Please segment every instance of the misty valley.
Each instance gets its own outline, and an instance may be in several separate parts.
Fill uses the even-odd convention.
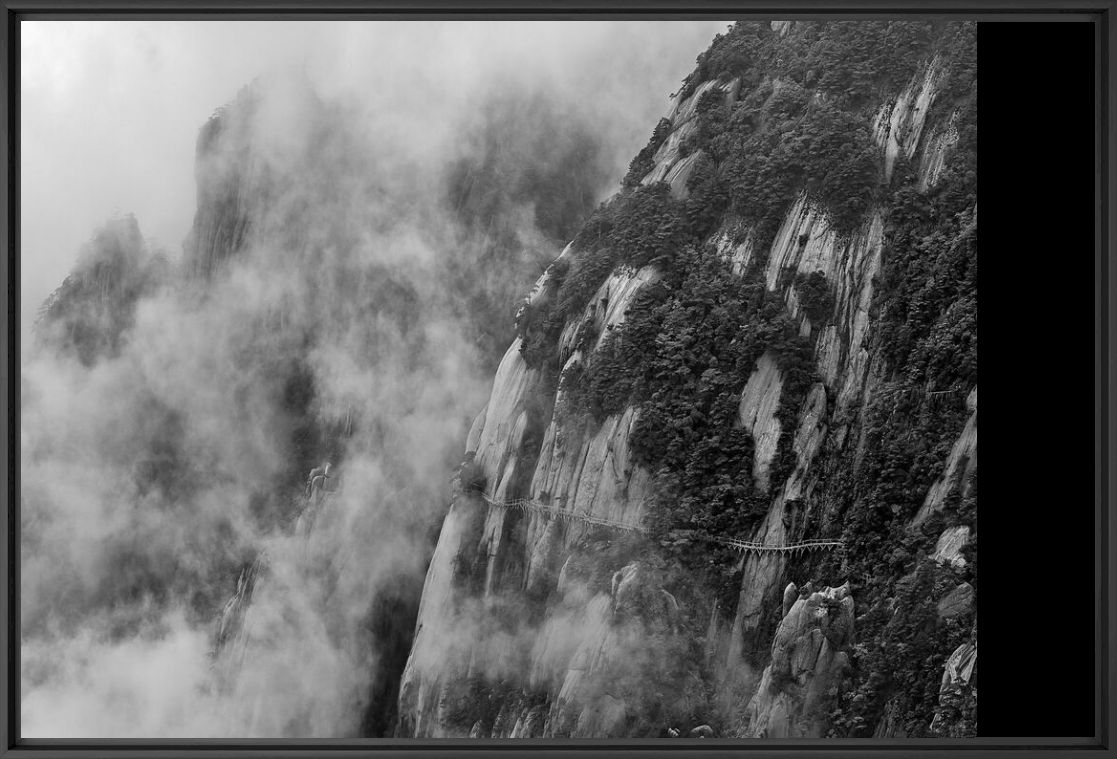
[[[369,108],[297,70],[254,77],[199,127],[192,157],[196,202],[181,251],[145,237],[146,219],[123,210],[92,231],[71,270],[42,303],[23,345],[20,370],[20,663],[23,737],[548,738],[692,739],[970,737],[977,735],[977,141],[975,24],[948,20],[740,21],[680,55],[695,64],[669,96],[649,84],[652,63],[569,86],[534,72],[517,77],[503,58],[475,89],[445,74],[382,83],[392,105]],[[632,144],[618,112],[639,112],[630,96],[659,109]],[[617,34],[617,49],[646,46]]]

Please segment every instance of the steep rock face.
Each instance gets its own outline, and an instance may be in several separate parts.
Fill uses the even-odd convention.
[[[325,107],[306,80],[271,79],[258,80],[241,89],[234,101],[218,109],[200,130],[196,145],[195,175],[198,202],[192,227],[184,245],[184,269],[197,280],[209,279],[224,262],[236,257],[250,244],[262,242],[267,236],[283,232],[283,241],[298,249],[310,241],[293,232],[298,224],[287,225],[299,211],[282,200],[297,183],[290,160],[298,162],[305,130],[313,130]],[[281,120],[286,124],[288,143],[278,145],[272,128]]]
[[[251,141],[248,131],[251,118],[250,110],[253,102],[247,92],[241,95],[243,108],[227,108],[210,118],[199,134],[196,151],[198,157],[195,168],[197,191],[197,209],[191,234],[186,241],[188,268],[196,277],[209,277],[221,261],[235,254],[245,243],[255,212],[253,206],[262,189],[259,162],[252,151],[246,149]]]
[[[784,537],[790,524],[826,526],[835,510],[830,499],[850,497],[817,478],[822,467],[803,467],[803,460],[819,459],[827,469],[839,461],[856,468],[865,454],[867,412],[880,404],[878,385],[889,378],[883,373],[873,323],[881,296],[876,293],[885,257],[887,216],[875,210],[854,234],[840,234],[827,223],[826,213],[801,196],[784,220],[767,261],[766,282],[770,288],[784,292],[788,310],[798,318],[802,334],[811,336],[823,385],[816,385],[805,402],[795,444],[799,465],[777,496],[755,539],[775,542]],[[920,138],[944,79],[941,60],[930,60],[918,71],[904,90],[883,106],[874,124],[875,141],[883,148],[884,175],[887,182],[897,161],[914,162],[918,167],[918,190],[928,192],[938,180],[950,150],[958,144],[957,111],[950,112],[948,120],[934,122],[929,137]],[[740,655],[763,645],[765,621],[778,600],[777,589],[786,569],[784,560],[774,556],[746,558],[728,669],[733,670]],[[925,512],[940,508],[949,493],[972,496],[969,484],[976,469],[976,388],[966,402],[972,416],[947,457],[942,475],[927,492]],[[834,287],[834,307],[825,325],[813,325],[801,305],[796,276],[815,271]],[[962,567],[966,561],[955,550],[946,561]],[[804,513],[788,513],[787,504],[806,504]],[[956,613],[967,606],[952,604],[957,598],[942,603]],[[969,526],[951,529],[969,534]],[[873,714],[875,719],[889,720],[888,715]],[[817,403],[822,413],[809,411]],[[927,518],[922,510],[916,524]],[[841,528],[831,521],[831,530]]]
[[[538,464],[531,483],[531,498],[562,505],[574,514],[598,517],[637,526],[642,523],[648,480],[647,472],[635,466],[630,458],[629,439],[636,411],[630,408],[619,416],[609,416],[592,437],[583,438],[575,448],[564,438],[558,425],[552,421],[545,434]]]
[[[583,334],[592,334],[597,336],[592,345],[593,350],[599,349],[607,334],[623,324],[628,307],[639,288],[658,279],[659,275],[655,267],[647,266],[635,271],[624,270],[611,274],[590,299],[580,319],[569,322],[564,329],[560,338],[561,355],[568,358],[574,353]]]
[[[927,139],[927,144],[922,153],[919,172],[920,180],[920,189],[925,191],[936,185],[944,169],[949,151],[957,145],[960,136],[957,125],[958,117],[958,112],[954,111],[945,125],[941,124],[936,124]]]
[[[915,77],[909,85],[895,99],[885,103],[877,115],[873,125],[874,140],[885,149],[885,180],[889,182],[896,162],[899,157],[911,159],[919,145],[928,112],[936,96],[942,80],[942,68],[939,61],[933,60],[924,66],[922,74]],[[938,146],[931,153],[937,152]]]
[[[219,682],[226,685],[234,678],[247,652],[250,627],[251,602],[258,581],[266,570],[266,557],[261,555],[247,567],[243,569],[237,579],[235,592],[225,605],[214,626],[211,655],[219,672]]]
[[[789,210],[775,238],[764,271],[765,286],[784,298],[789,313],[799,321],[801,335],[814,336],[813,349],[822,382],[814,384],[801,407],[793,445],[797,464],[786,481],[775,484],[775,497],[753,540],[777,544],[796,540],[806,521],[798,506],[810,493],[817,475],[811,466],[824,441],[838,450],[848,444],[849,410],[860,405],[870,391],[869,312],[881,259],[882,225],[879,213],[874,213],[858,233],[842,236],[831,227],[824,210],[811,205],[802,195]],[[763,609],[770,608],[787,563],[780,554],[746,557],[730,653],[730,669],[743,650],[762,650],[767,644],[754,636],[763,621]],[[827,324],[812,325],[799,303],[795,274],[821,273],[835,293],[835,303]],[[757,436],[757,456],[767,448]],[[828,390],[835,398],[828,408]]]
[[[785,591],[785,596],[798,594],[777,629],[772,649],[771,662],[764,670],[757,692],[746,709],[747,723],[743,730],[743,736],[763,738],[822,737],[828,726],[826,718],[849,666],[848,649],[852,646],[854,631],[854,604],[847,585],[813,592],[805,587],[802,593],[791,583]]]
[[[821,374],[827,385],[837,390],[837,407],[841,412],[859,399],[866,382],[869,360],[868,345],[869,311],[873,296],[873,284],[880,267],[883,225],[879,213],[873,213],[863,228],[853,235],[841,236],[830,224],[823,210],[810,204],[805,197],[800,197],[788,213],[772,247],[765,273],[765,281],[770,290],[784,291],[789,311],[800,320],[801,330],[809,335],[816,327],[819,332],[815,349]],[[800,306],[798,290],[794,284],[781,286],[788,276],[785,272],[796,274],[821,273],[835,293],[836,305],[828,324],[812,325]]]
[[[754,254],[754,239],[750,228],[737,220],[732,220],[724,223],[720,232],[713,241],[720,255],[729,262],[734,273],[738,276],[743,276],[747,270]]]
[[[802,500],[815,476],[811,466],[826,436],[826,392],[824,384],[818,383],[810,389],[799,419],[794,444],[796,459],[795,468],[774,498],[753,539],[764,543],[776,545],[794,542],[805,535]],[[772,608],[774,588],[785,573],[787,558],[779,552],[747,556],[743,561],[741,586],[731,633],[726,668],[730,673],[739,666],[745,653],[766,645],[766,641],[757,635],[766,610]]]
[[[742,393],[739,412],[741,424],[749,430],[755,442],[753,473],[761,489],[768,490],[768,474],[781,432],[779,422],[775,415],[779,405],[781,386],[779,370],[774,357],[769,353],[765,353],[757,364],[757,368],[749,378]]]
[[[681,199],[686,196],[686,182],[700,154],[692,153],[685,157],[681,156],[681,148],[694,133],[697,128],[697,110],[702,98],[713,90],[721,93],[726,104],[730,105],[736,101],[741,85],[740,79],[735,78],[727,82],[707,81],[698,85],[693,92],[685,96],[682,89],[678,95],[667,119],[671,130],[668,137],[653,156],[654,168],[640,181],[644,186],[666,181],[670,185],[675,196]]]
[[[931,514],[942,509],[948,495],[957,491],[964,499],[970,494],[974,474],[977,468],[977,388],[975,387],[967,397],[966,406],[970,414],[963,429],[951,449],[942,473],[931,486],[923,503],[913,522],[915,526],[922,524]]]
[[[970,328],[964,307],[944,305],[937,265],[967,304],[973,227],[943,225],[940,205],[958,220],[971,213],[972,101],[966,97],[973,28],[914,29],[932,40],[901,82],[852,95],[838,85],[844,64],[811,47],[819,28],[780,21],[768,29],[741,24],[703,56],[633,168],[644,168],[545,272],[522,310],[522,338],[506,353],[489,402],[470,435],[469,448],[495,505],[466,492],[458,496],[430,571],[420,626],[454,635],[453,650],[437,648],[443,634],[418,635],[401,700],[403,735],[654,735],[686,719],[715,733],[760,736],[926,734],[935,705],[897,695],[906,685],[874,675],[919,618],[938,619],[927,656],[945,658],[972,621],[975,580],[955,532],[938,553],[933,544],[943,531],[974,529],[976,391],[967,423],[960,407],[974,380],[943,358]],[[735,143],[793,118],[807,108],[800,130],[853,128],[866,146],[850,177],[872,163],[876,201],[854,214],[837,193],[773,180],[811,167],[753,166],[733,154]],[[667,630],[642,626],[643,648],[678,652],[678,681],[641,659],[625,671],[653,701],[597,690],[620,662],[626,650],[613,609],[623,607],[624,587],[639,577],[656,615],[676,619]],[[846,548],[830,554],[718,553],[701,536],[729,535],[777,547],[810,538],[843,538]],[[742,457],[734,472],[700,469],[698,450]],[[780,46],[839,73],[781,69]],[[872,656],[852,651],[853,594],[865,611],[858,623]],[[563,517],[500,505],[518,498],[563,511]],[[780,593],[792,578],[827,587],[819,593]],[[774,218],[756,196],[785,198]],[[687,556],[704,556],[713,576],[687,563]],[[859,56],[880,45],[854,43]],[[509,653],[497,658],[493,638]]]
[[[965,566],[966,561],[961,551],[969,541],[971,531],[968,526],[961,525],[946,529],[938,539],[932,557],[935,561],[957,567]]]
[[[699,162],[706,155],[701,151],[697,151],[678,161],[667,174],[663,181],[667,183],[670,188],[672,198],[685,201],[689,196],[688,182]]]
[[[944,668],[939,695],[939,705],[930,727],[932,733],[949,737],[960,737],[966,734],[964,719],[968,700],[972,703],[977,697],[977,644],[968,642],[959,645],[950,656]],[[963,722],[960,729],[959,722]]]
[[[623,735],[638,711],[617,695],[601,692],[617,671],[649,658],[645,637],[661,639],[673,633],[663,624],[677,613],[677,602],[659,587],[655,571],[635,562],[626,563],[605,579],[578,547],[601,532],[583,521],[565,521],[485,503],[474,494],[460,493],[446,521],[427,576],[415,639],[401,690],[401,724],[405,733],[419,735],[482,735],[495,737],[553,735]],[[525,364],[519,339],[511,345],[498,370],[488,404],[475,423],[468,442],[470,459],[483,471],[486,496],[499,503],[524,497],[578,515],[639,527],[643,521],[650,475],[632,463],[628,444],[636,410],[609,417],[595,430],[568,429],[552,415],[543,416],[538,399],[544,378]],[[627,305],[642,286],[656,278],[652,269],[614,275],[601,286],[579,318],[566,326],[561,342],[569,363],[581,360],[579,352],[570,353],[580,331],[602,335],[622,322]],[[528,696],[518,691],[502,699],[496,716],[477,715],[468,725],[461,721],[461,681],[500,671],[502,657],[523,662]],[[497,651],[469,633],[490,623],[477,617],[503,614],[520,598],[550,598],[528,634],[501,630],[508,651]],[[476,574],[478,598],[462,598],[463,565]],[[541,277],[526,304],[546,296],[557,263]],[[562,404],[561,390],[553,405]]]

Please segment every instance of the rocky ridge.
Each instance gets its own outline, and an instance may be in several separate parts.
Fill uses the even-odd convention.
[[[648,551],[584,525],[495,507],[462,490],[450,510],[428,574],[418,629],[401,690],[401,734],[428,736],[607,736],[662,733],[666,721],[688,715],[696,722],[709,722],[712,709],[723,709],[719,730],[744,736],[822,735],[835,728],[830,713],[843,710],[841,684],[856,664],[852,649],[857,565],[837,556],[811,561],[789,560],[778,554],[748,555],[738,565],[740,592],[733,607],[668,592],[670,569],[633,558]],[[870,411],[879,409],[897,385],[875,330],[884,265],[895,227],[887,207],[871,208],[852,233],[835,227],[829,210],[808,192],[800,192],[785,211],[771,244],[762,244],[749,220],[727,213],[706,239],[739,277],[758,276],[811,347],[818,378],[789,400],[779,365],[771,353],[763,353],[740,383],[737,420],[754,442],[752,472],[768,506],[747,539],[775,543],[840,533],[837,466],[856,472],[872,444]],[[531,498],[581,514],[640,524],[656,512],[657,473],[642,467],[632,445],[642,408],[632,404],[590,425],[577,425],[565,414],[567,386],[524,358],[524,337],[509,347],[497,373],[490,399],[470,433],[466,457],[492,499]],[[958,108],[934,108],[950,78],[941,53],[931,53],[896,94],[886,97],[868,122],[886,187],[904,170],[920,193],[933,193],[957,142]],[[696,168],[706,159],[700,150],[687,150],[712,102],[730,109],[748,94],[748,85],[735,77],[702,81],[680,91],[641,187],[665,182],[674,201],[692,198]],[[643,291],[663,276],[655,265],[617,268],[560,330],[561,374],[590,363]],[[622,584],[605,576],[642,577],[645,596],[670,599],[671,616],[685,621],[666,630],[641,617],[642,649],[669,650],[687,662],[680,685],[670,686],[661,667],[639,672],[640,689],[601,693],[605,676],[631,657],[632,621],[619,626],[613,614]],[[927,510],[975,496],[976,386],[970,386],[972,420],[956,433],[938,479],[922,488]],[[562,297],[564,272],[589,252],[572,242],[541,278],[525,302],[526,310]],[[782,611],[780,588],[791,576],[821,576],[847,584],[806,596]],[[809,317],[802,284],[810,274],[823,279],[833,302],[818,321]],[[574,581],[590,553],[599,565],[584,586]],[[771,477],[781,440],[789,441],[788,463]],[[963,611],[967,603],[936,596],[932,602]],[[778,25],[778,41],[795,39],[796,29]],[[496,715],[469,707],[482,694]],[[696,646],[703,650],[704,665],[680,652]],[[905,523],[918,532],[928,517],[912,515]],[[828,603],[837,611],[833,623],[817,612]],[[869,598],[869,620],[880,615],[880,601]],[[488,640],[500,638],[503,655],[494,658]],[[869,730],[889,721],[879,710]]]

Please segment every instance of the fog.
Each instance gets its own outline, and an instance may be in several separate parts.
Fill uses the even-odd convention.
[[[22,736],[29,737],[341,737],[368,733],[369,710],[383,709],[376,683],[396,667],[384,641],[408,630],[376,632],[385,598],[404,603],[421,581],[469,421],[485,401],[511,295],[523,292],[591,205],[609,195],[721,22],[400,23],[164,22],[43,22],[23,25],[21,89],[21,487]],[[261,555],[267,557],[244,617],[233,620],[235,644],[214,648],[214,628],[244,569]],[[303,482],[309,467],[325,459],[337,466],[338,484],[307,531]],[[42,301],[73,271],[35,335],[31,325]],[[89,339],[87,330],[115,330],[111,340]]]
[[[253,78],[270,71],[303,71],[327,94],[345,93],[400,115],[399,130],[381,137],[386,141],[397,137],[421,150],[434,117],[443,120],[477,104],[477,98],[508,81],[526,80],[540,90],[553,91],[592,113],[617,166],[623,166],[644,143],[671,94],[724,22],[335,22],[39,21],[21,23],[21,333],[25,339],[37,306],[71,269],[79,248],[94,229],[113,213],[136,213],[150,239],[177,254],[190,226],[194,202],[194,144],[197,130],[207,117]]]

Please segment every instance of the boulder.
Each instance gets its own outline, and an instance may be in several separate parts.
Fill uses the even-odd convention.
[[[799,590],[797,586],[794,582],[790,582],[785,588],[783,596],[782,614],[785,618],[799,596]]]
[[[651,630],[658,632],[674,629],[680,609],[674,596],[659,586],[653,572],[638,562],[633,562],[614,573],[611,586],[613,620],[618,622],[630,619],[640,620]]]
[[[966,705],[967,696],[976,697],[976,680],[977,648],[976,643],[967,642],[958,646],[945,663],[938,704],[930,726],[930,733],[937,736],[958,737],[971,733],[973,717]]]
[[[932,558],[940,564],[948,564],[954,567],[965,567],[966,561],[961,552],[964,546],[969,542],[970,530],[969,526],[958,526],[946,529],[938,539]]]
[[[977,662],[977,646],[973,643],[963,643],[952,653],[944,667],[944,672],[940,689],[940,694],[950,689],[969,684],[974,675]]]
[[[780,622],[774,639],[770,665],[764,669],[759,689],[746,708],[748,724],[743,737],[821,737],[825,730],[825,716],[831,710],[838,686],[850,666],[847,651],[852,644],[854,627],[854,602],[847,583],[837,588],[826,587],[818,591],[812,591],[808,582]],[[785,603],[793,597],[793,584],[785,588]]]

